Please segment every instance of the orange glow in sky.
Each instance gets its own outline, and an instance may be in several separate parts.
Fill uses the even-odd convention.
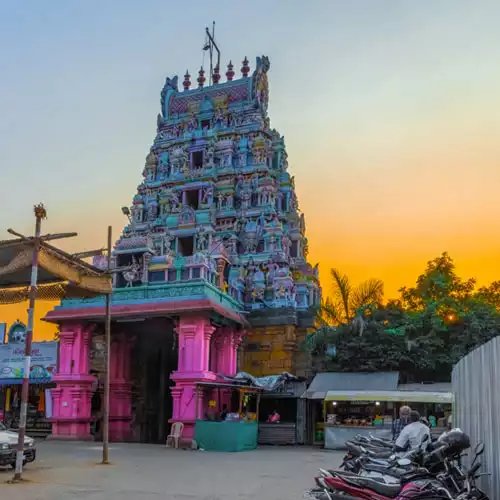
[[[2,181],[8,188],[3,195],[0,233],[10,225],[23,232],[32,232],[31,205],[43,200],[50,214],[44,228],[47,232],[78,231],[79,237],[63,243],[70,252],[105,246],[107,224],[113,225],[116,239],[126,221],[119,208],[130,203],[141,177],[144,161],[154,138],[161,88],[166,76],[183,75],[187,66],[193,76],[200,65],[203,27],[215,17],[224,66],[231,58],[237,66],[246,54],[254,67],[256,55],[270,55],[270,121],[285,137],[301,209],[305,213],[312,265],[319,261],[325,294],[330,290],[328,269],[333,265],[349,275],[355,283],[371,277],[385,281],[386,297],[394,297],[401,286],[413,284],[427,262],[447,250],[463,277],[475,277],[481,285],[500,278],[498,260],[500,253],[500,85],[500,56],[500,2],[460,0],[405,2],[398,0],[252,2],[254,10],[266,14],[248,17],[227,1],[190,10],[188,25],[171,20],[185,18],[184,3],[172,8],[157,0],[124,6],[118,10],[99,4],[99,15],[84,5],[9,7],[13,12],[0,18],[0,43],[8,49],[0,83],[0,150]],[[25,308],[0,308],[0,322],[26,318]]]

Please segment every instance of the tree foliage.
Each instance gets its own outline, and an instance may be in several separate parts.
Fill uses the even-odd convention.
[[[373,279],[368,280],[356,286],[352,285],[348,276],[337,269],[333,268],[330,272],[332,280],[332,297],[328,297],[321,306],[318,320],[321,326],[330,325],[343,325],[351,323],[356,317],[361,309],[368,306],[382,303],[384,292],[383,282],[381,280]]]
[[[423,274],[417,278],[415,286],[401,288],[399,297],[382,305],[383,284],[377,280],[369,280],[356,290],[351,286],[347,277],[332,269],[332,277],[337,286],[337,295],[325,301],[325,309],[334,321],[323,323],[314,337],[311,348],[321,362],[323,369],[343,371],[364,371],[399,370],[406,381],[448,381],[454,364],[471,350],[498,335],[500,328],[500,281],[494,282],[489,286],[475,289],[475,279],[464,280],[456,274],[454,262],[446,252],[439,257],[429,262]]]

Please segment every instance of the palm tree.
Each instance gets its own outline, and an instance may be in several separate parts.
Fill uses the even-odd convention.
[[[361,320],[360,310],[370,305],[379,304],[382,300],[384,291],[382,281],[377,279],[369,279],[356,286],[352,285],[347,275],[340,272],[338,269],[332,268],[330,271],[333,284],[333,293],[332,298],[328,297],[324,300],[320,309],[318,321],[321,326],[344,325],[346,324],[357,323]],[[358,324],[357,329],[362,331],[363,326]]]

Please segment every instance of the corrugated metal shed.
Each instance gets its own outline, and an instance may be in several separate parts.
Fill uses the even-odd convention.
[[[500,454],[497,448],[500,441],[500,389],[498,385],[500,378],[500,337],[496,337],[487,343],[471,352],[454,366],[452,377],[452,385],[455,398],[452,416],[452,426],[460,428],[470,436],[472,448],[480,441],[485,442],[485,451],[480,460],[483,465],[480,472],[487,472],[492,475],[480,477],[480,485],[491,498],[500,498]],[[465,460],[470,460],[472,453]]]
[[[309,399],[324,399],[328,391],[396,391],[398,387],[399,372],[327,372],[317,374],[314,378],[309,387],[302,397]]]
[[[424,392],[452,392],[452,386],[451,382],[447,383],[432,383],[428,384],[422,383],[400,384],[398,386],[398,390],[401,391]]]

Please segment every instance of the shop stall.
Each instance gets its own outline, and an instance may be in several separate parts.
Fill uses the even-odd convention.
[[[431,416],[436,423],[442,421],[441,414],[445,414],[450,411],[453,400],[453,394],[449,392],[415,391],[397,391],[328,391],[323,402],[324,426],[324,447],[328,449],[341,449],[345,447],[344,443],[358,435],[373,435],[378,437],[391,438],[393,419],[397,418],[400,406],[408,405],[415,409],[421,410],[421,416]]]
[[[325,372],[317,374],[301,397],[306,403],[306,425],[305,442],[309,444],[321,446],[325,445],[326,424],[328,420],[326,416],[326,407],[324,403],[328,391],[388,391],[397,390],[399,376],[399,372],[356,373],[358,372]]]
[[[32,359],[28,397],[28,404],[26,426],[26,433],[33,437],[45,437],[51,433],[52,401],[51,390],[56,387],[51,378],[55,374],[57,363],[57,342],[41,342],[32,344]],[[8,428],[17,429],[19,425],[24,359],[24,345],[19,343],[0,344],[0,413],[2,421]]]
[[[260,397],[263,389],[251,386],[228,383],[215,383],[199,382],[196,387],[196,401],[197,405],[201,402],[206,407],[196,409],[196,414],[201,417],[195,422],[195,440],[199,448],[208,451],[216,451],[235,452],[251,450],[257,448],[258,438],[258,420]]]
[[[299,398],[306,389],[306,381],[298,379],[296,380],[288,380],[273,390],[263,392],[260,403],[259,422],[259,433],[258,440],[259,444],[280,445],[295,445],[304,443],[305,411],[305,401]]]

